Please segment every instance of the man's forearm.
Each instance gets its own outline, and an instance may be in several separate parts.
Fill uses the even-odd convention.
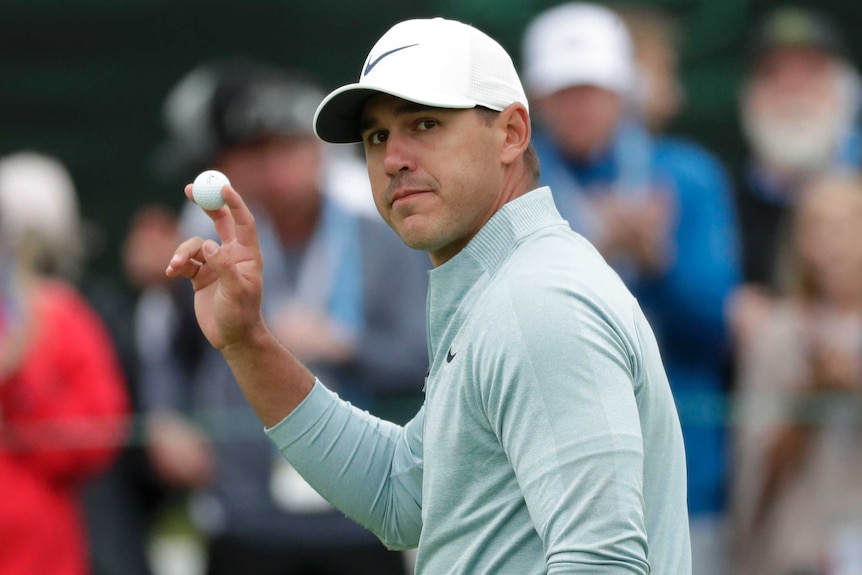
[[[314,377],[308,369],[291,354],[289,350],[279,343],[266,328],[262,327],[256,335],[247,341],[226,346],[222,352],[248,401],[266,427],[271,427],[277,424],[295,409],[309,393],[314,384]]]
[[[424,427],[424,409],[403,427],[380,419],[344,401],[318,382],[302,404],[295,411],[266,433],[294,468],[324,497],[344,514],[374,532],[387,547],[395,550],[417,546],[422,527],[421,502],[423,467],[422,435]]]

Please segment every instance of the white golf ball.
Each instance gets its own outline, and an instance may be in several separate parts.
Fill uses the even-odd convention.
[[[200,207],[206,210],[215,210],[225,205],[222,193],[222,187],[225,185],[230,185],[228,178],[222,173],[216,170],[208,170],[199,174],[194,180],[192,194],[195,201]]]

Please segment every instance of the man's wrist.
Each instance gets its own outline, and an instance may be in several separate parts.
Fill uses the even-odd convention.
[[[261,353],[265,353],[274,347],[281,347],[281,345],[270,331],[262,319],[250,330],[246,336],[227,344],[220,350],[222,354],[229,363],[233,360],[246,360],[249,356],[253,357]]]

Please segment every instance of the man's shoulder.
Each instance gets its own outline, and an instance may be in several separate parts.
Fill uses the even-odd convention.
[[[512,253],[506,265],[502,268],[498,282],[516,305],[549,310],[552,314],[555,305],[561,300],[571,299],[587,302],[596,307],[615,306],[632,296],[617,274],[589,241],[569,229],[553,228],[533,235],[522,242]]]
[[[471,334],[477,334],[483,343],[485,352],[512,360],[540,357],[561,359],[568,356],[576,349],[586,350],[595,343],[617,350],[632,350],[636,339],[633,323],[634,298],[618,276],[586,241],[576,235],[562,239],[541,234],[519,245],[494,277],[478,304],[471,312]]]

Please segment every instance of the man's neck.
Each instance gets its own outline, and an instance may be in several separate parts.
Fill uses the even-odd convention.
[[[513,168],[510,175],[506,178],[504,190],[504,201],[501,205],[520,197],[540,186],[538,181],[523,161],[516,167]]]

